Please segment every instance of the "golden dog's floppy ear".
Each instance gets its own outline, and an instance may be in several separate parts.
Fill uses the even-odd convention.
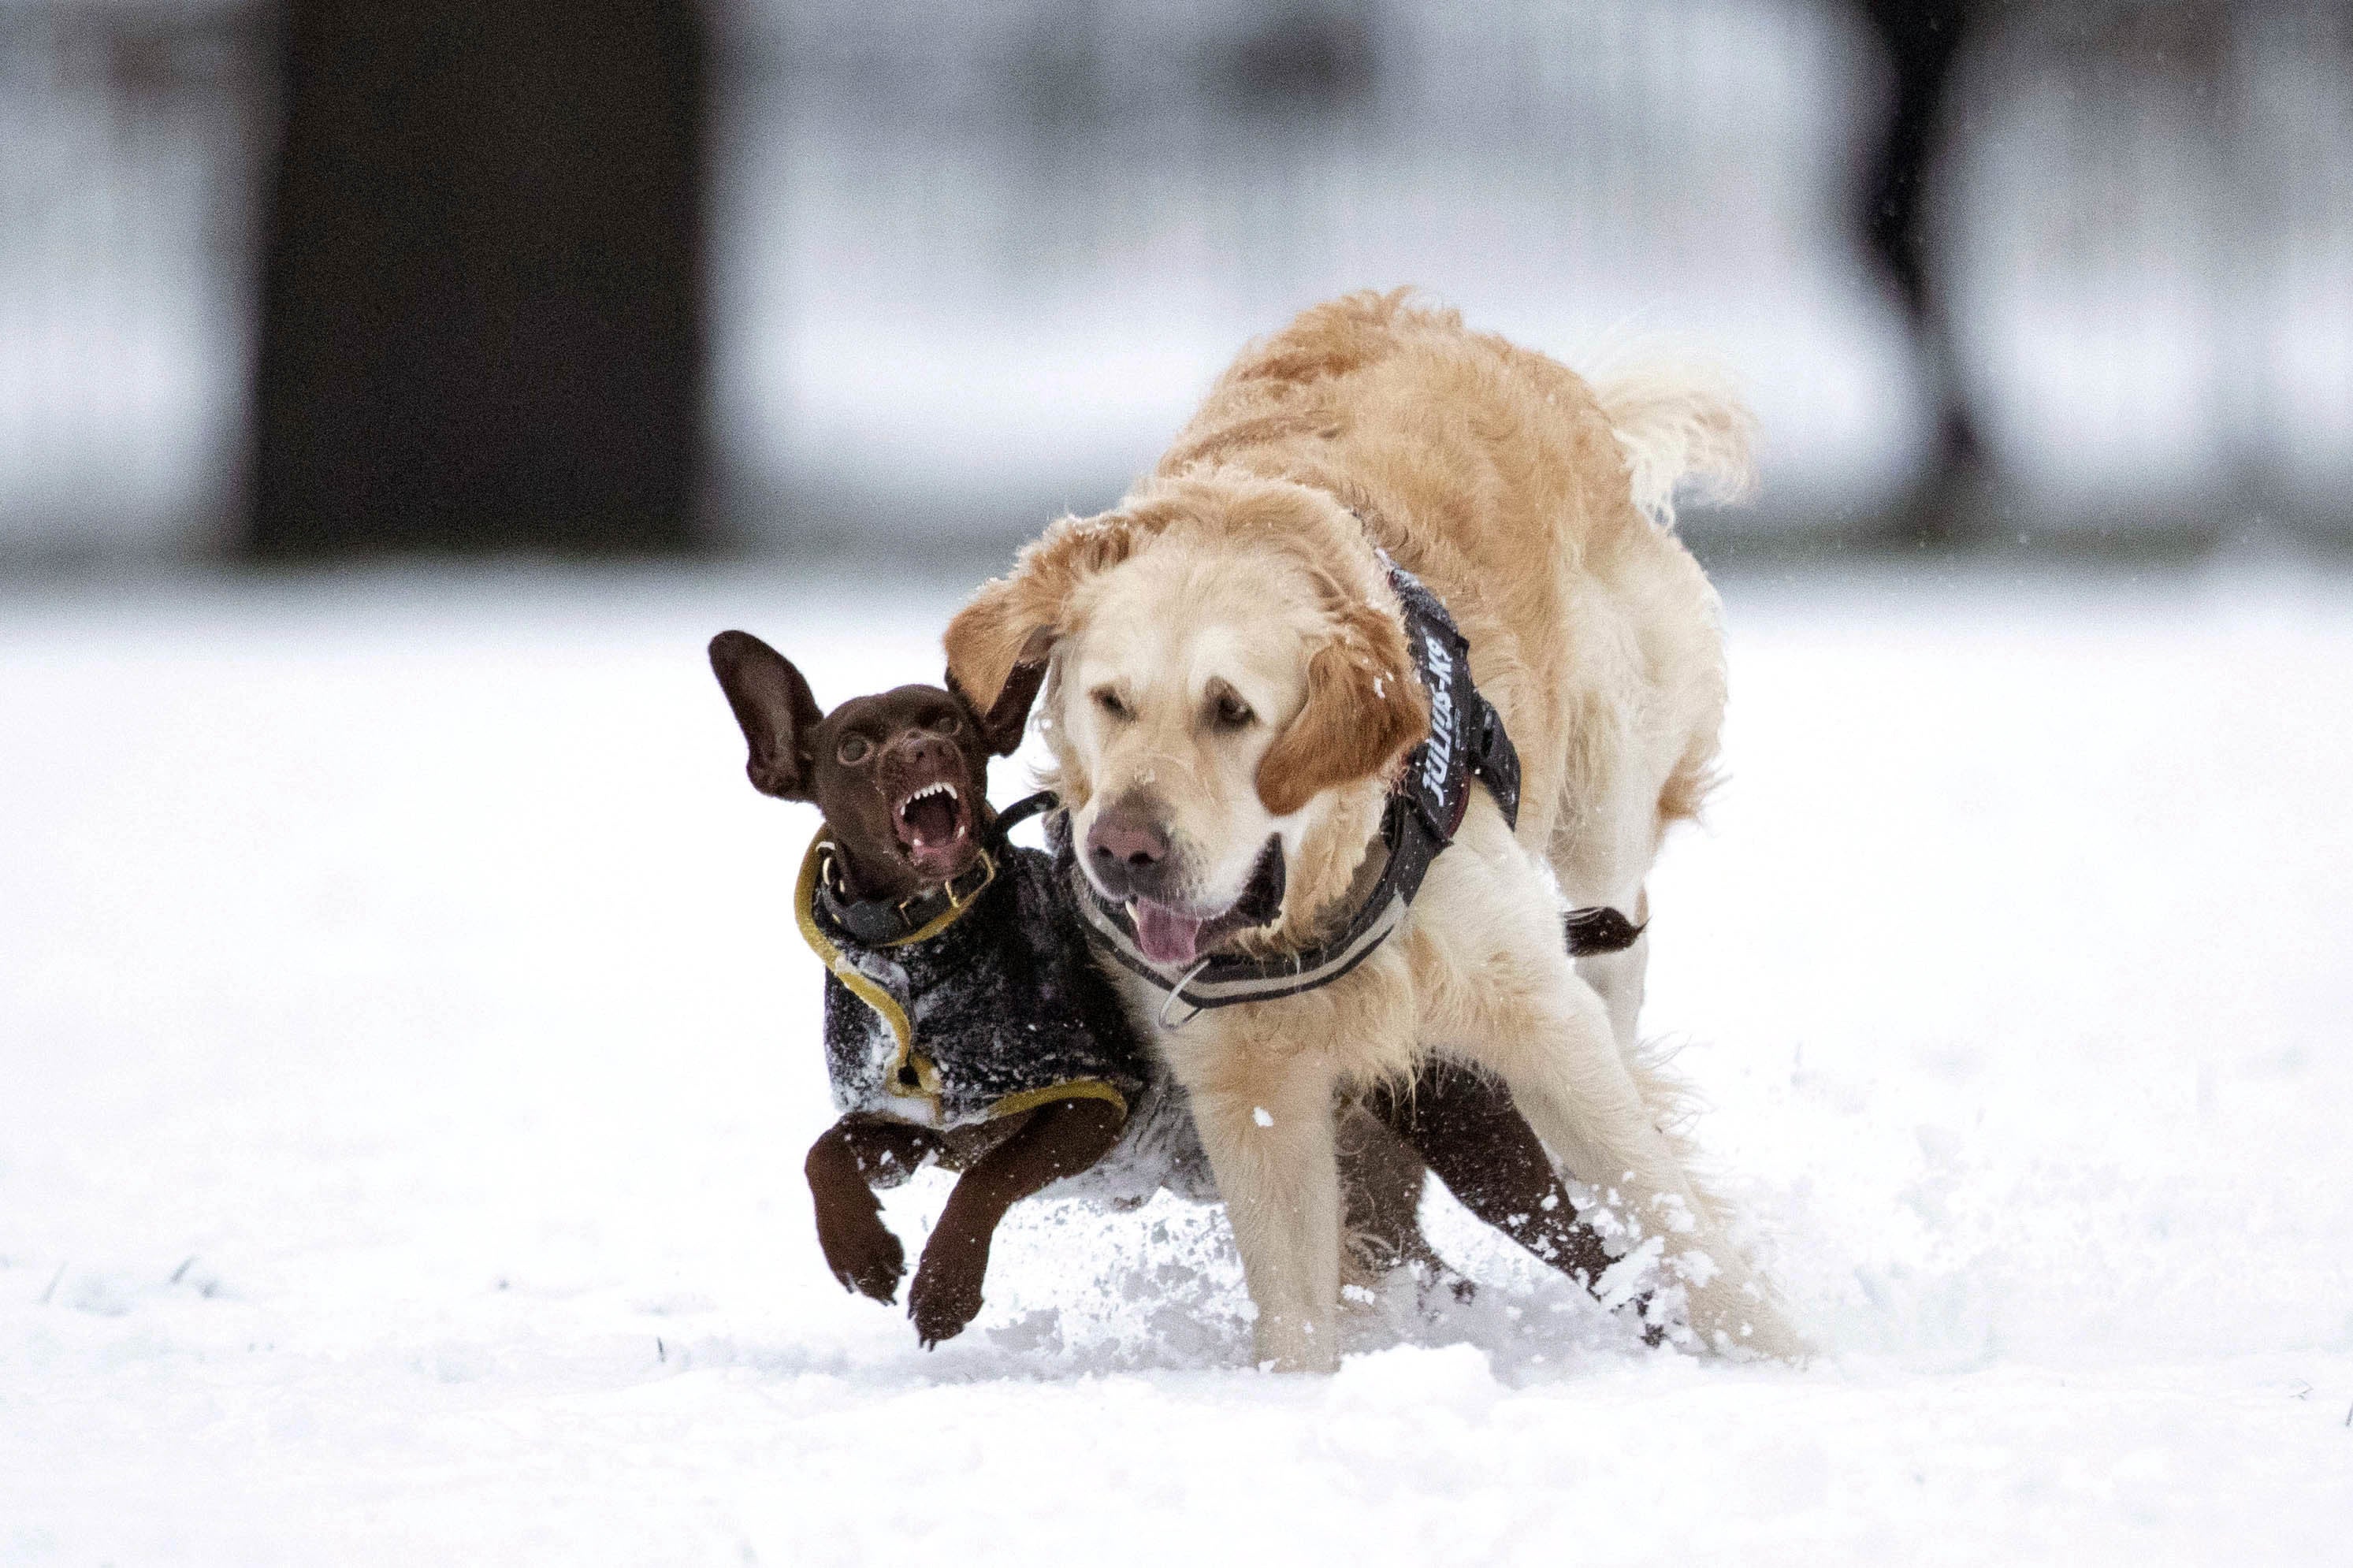
[[[1302,808],[1321,790],[1381,774],[1430,731],[1430,706],[1400,626],[1368,605],[1345,610],[1334,636],[1313,652],[1308,662],[1306,702],[1261,760],[1255,781],[1261,800],[1271,814],[1284,816]]]
[[[952,670],[945,676],[946,688],[972,711],[978,734],[990,755],[1008,756],[1018,748],[1025,731],[1028,717],[1049,668],[1044,658],[1015,663],[991,706],[984,713],[964,691]]]
[[[1082,581],[1126,559],[1135,546],[1141,524],[1128,514],[1115,512],[1087,519],[1063,517],[1020,553],[1010,574],[987,583],[952,620],[944,637],[949,684],[996,728],[1009,717],[1016,744],[1029,704],[1021,700],[1018,714],[1007,714],[999,704],[1017,668],[1035,668],[1039,679],[1057,639],[1069,597]],[[1033,697],[1036,680],[1025,676]]]

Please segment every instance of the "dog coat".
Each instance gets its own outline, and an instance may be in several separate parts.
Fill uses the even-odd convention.
[[[821,830],[804,863],[796,896],[800,930],[829,970],[825,991],[825,1047],[833,1098],[839,1112],[880,1115],[936,1128],[964,1127],[1071,1098],[1103,1098],[1133,1113],[1156,1075],[1110,983],[1092,960],[1068,888],[1045,854],[998,840],[983,853],[988,871],[981,885],[927,922],[901,935],[879,937],[864,906],[847,905],[832,884],[830,837]]]

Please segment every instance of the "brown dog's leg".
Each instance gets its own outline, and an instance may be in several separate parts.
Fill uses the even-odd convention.
[[[910,1293],[909,1313],[926,1349],[962,1331],[978,1312],[994,1232],[1011,1205],[1060,1179],[1090,1168],[1112,1147],[1124,1121],[1124,1111],[1107,1101],[1092,1099],[1058,1100],[1029,1112],[1016,1130],[962,1174],[926,1246]]]
[[[882,1222],[872,1187],[876,1177],[913,1171],[937,1147],[938,1138],[929,1130],[905,1123],[850,1118],[838,1122],[812,1145],[804,1165],[815,1205],[818,1237],[828,1268],[845,1288],[886,1303],[892,1301],[905,1265],[902,1245]]]
[[[1344,1262],[1349,1283],[1369,1285],[1397,1268],[1419,1265],[1434,1279],[1451,1274],[1419,1229],[1419,1212],[1427,1168],[1419,1155],[1377,1117],[1356,1103],[1345,1103],[1339,1108],[1335,1133],[1343,1205]]]
[[[1382,1084],[1366,1094],[1365,1106],[1421,1155],[1464,1206],[1540,1258],[1593,1288],[1611,1261],[1596,1233],[1577,1222],[1577,1211],[1535,1131],[1520,1115],[1504,1086],[1482,1072],[1452,1063],[1430,1058],[1407,1089]]]

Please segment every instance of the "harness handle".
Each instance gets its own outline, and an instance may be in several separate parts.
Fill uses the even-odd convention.
[[[1058,795],[1051,790],[1040,790],[1018,801],[997,815],[993,830],[1000,836],[1009,835],[1011,829],[1032,816],[1056,809],[1060,804]]]
[[[1161,1027],[1170,1033],[1178,1032],[1208,1009],[1205,1005],[1194,1004],[1191,1011],[1180,1019],[1172,1020],[1169,1016],[1170,1009],[1181,999],[1191,1001],[1184,996],[1185,989],[1216,961],[1213,956],[1204,958],[1169,990],[1156,1016]]]

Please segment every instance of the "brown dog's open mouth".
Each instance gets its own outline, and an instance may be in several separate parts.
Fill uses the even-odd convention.
[[[899,842],[912,852],[949,849],[972,830],[972,803],[965,800],[965,792],[943,779],[936,779],[892,808],[892,822],[899,830]]]
[[[952,874],[971,835],[973,805],[955,784],[940,779],[919,787],[894,805],[892,818],[897,838],[912,862],[928,873]]]

